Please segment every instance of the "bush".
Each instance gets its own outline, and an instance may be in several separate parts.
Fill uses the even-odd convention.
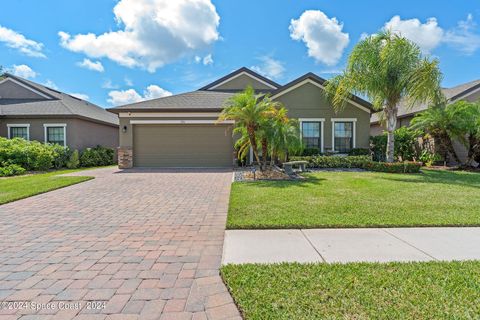
[[[66,163],[66,167],[70,169],[75,169],[79,167],[80,165],[80,158],[78,150],[74,150],[71,154],[67,162]]]
[[[110,148],[106,148],[101,146],[98,146],[94,148],[88,148],[83,151],[80,157],[80,163],[82,167],[103,166],[110,165],[114,164],[114,150]]]
[[[371,156],[345,156],[347,157],[339,156],[308,156],[306,157],[291,157],[291,161],[308,161],[308,168],[362,168],[364,164],[371,161]]]
[[[53,144],[55,145],[51,145],[54,155],[53,167],[56,169],[66,167],[68,161],[70,157],[71,153],[70,149],[68,147],[64,147],[57,144]]]
[[[441,160],[442,158],[438,154],[434,153],[427,149],[423,149],[419,157],[419,159],[423,164],[424,162],[425,166],[430,167],[436,162]]]
[[[364,169],[372,171],[380,172],[395,173],[419,173],[423,163],[410,161],[400,162],[389,163],[383,162],[377,162],[371,161],[365,164]]]
[[[309,156],[320,155],[321,153],[319,149],[317,148],[304,148],[302,152],[302,156]]]
[[[27,170],[38,170],[40,171],[49,169],[53,167],[55,163],[55,159],[58,155],[56,151],[55,151],[57,147],[35,141],[28,141],[19,138],[11,139],[0,138],[0,164],[4,167],[13,164],[20,166]]]
[[[4,176],[2,177],[9,176],[20,175],[25,173],[26,171],[25,169],[18,165],[14,164],[12,164],[2,167],[0,167],[0,176]]]
[[[412,161],[419,158],[419,153],[417,143],[418,142],[417,138],[421,135],[419,131],[411,129],[407,127],[401,127],[394,131],[395,142],[394,151],[394,157],[402,161]],[[371,147],[373,154],[373,159],[376,161],[385,161],[386,156],[387,140],[387,134],[385,131],[382,135],[371,137]]]
[[[370,156],[371,154],[369,149],[363,148],[354,148],[350,150],[348,154],[350,156],[359,156],[366,155]]]
[[[292,157],[291,161],[307,161],[308,163],[307,167],[312,168],[356,168],[379,172],[396,173],[418,173],[422,167],[422,163],[418,162],[411,162],[411,161],[391,163],[372,161],[371,156],[348,156],[344,157],[338,156],[309,156],[305,157]]]

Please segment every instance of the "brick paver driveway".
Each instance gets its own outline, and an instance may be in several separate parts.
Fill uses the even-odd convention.
[[[117,172],[112,168],[87,171],[80,174],[96,176],[94,180],[0,206],[0,302],[0,319],[231,319],[241,318],[219,275],[226,217],[232,172],[222,171],[133,171]]]

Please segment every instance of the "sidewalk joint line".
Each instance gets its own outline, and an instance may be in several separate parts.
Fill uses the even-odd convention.
[[[304,229],[300,229],[300,231],[304,237],[307,241],[317,253],[324,263],[328,263],[327,262],[320,252],[317,249],[306,235],[303,230]]]
[[[440,260],[436,258],[430,254],[423,250],[411,244],[405,240],[404,240],[392,233],[388,231],[384,228],[382,228],[382,231],[401,241],[411,247],[421,252],[431,258],[435,260],[435,261],[439,261]]]

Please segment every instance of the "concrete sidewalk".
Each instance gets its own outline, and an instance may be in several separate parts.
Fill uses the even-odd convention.
[[[409,261],[450,260],[465,260],[480,259],[480,228],[472,227],[463,228],[397,228],[327,229],[250,230],[226,230],[223,257],[223,264],[297,262],[343,262],[357,262],[361,261],[374,262]]]

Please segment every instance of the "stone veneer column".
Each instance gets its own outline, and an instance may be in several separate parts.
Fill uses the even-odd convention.
[[[133,151],[131,147],[119,147],[118,150],[118,167],[121,169],[125,169],[132,168],[133,166]]]

